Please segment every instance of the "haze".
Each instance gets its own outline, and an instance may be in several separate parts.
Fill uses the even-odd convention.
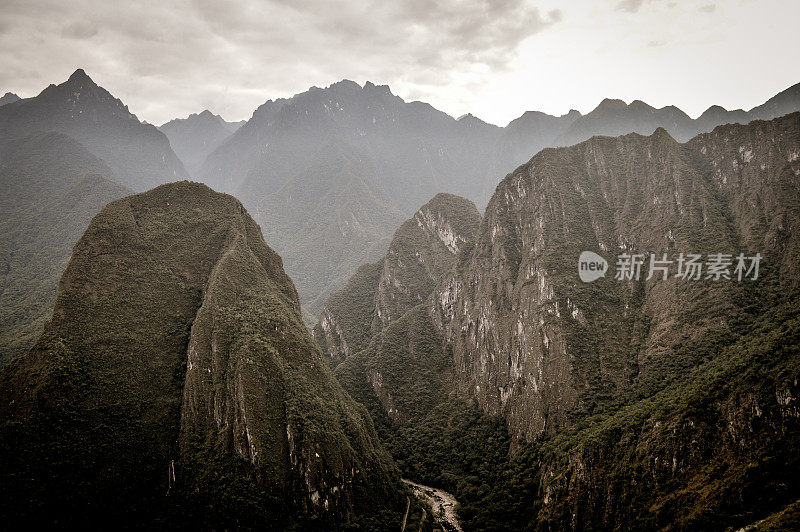
[[[796,55],[800,42],[795,22],[800,19],[800,3],[773,1],[720,1],[615,0],[604,2],[576,2],[501,0],[478,2],[416,0],[400,3],[361,1],[242,1],[223,3],[204,0],[120,2],[34,0],[1,0],[0,11],[0,92],[13,91],[24,97],[37,95],[49,82],[66,79],[75,68],[83,67],[96,81],[127,103],[140,119],[157,124],[207,108],[229,120],[246,119],[264,101],[301,92],[313,85],[326,86],[343,78],[389,85],[395,93],[408,100],[423,100],[454,116],[469,112],[500,126],[529,109],[562,115],[572,107],[587,113],[606,97],[643,100],[654,106],[677,105],[694,117],[713,104],[748,109],[798,81]]]

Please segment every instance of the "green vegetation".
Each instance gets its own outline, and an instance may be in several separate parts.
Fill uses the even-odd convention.
[[[326,302],[323,312],[330,313],[330,318],[324,313],[313,329],[313,335],[329,358],[333,368],[346,358],[347,354],[356,353],[366,348],[371,337],[372,331],[368,324],[372,324],[375,315],[374,292],[379,281],[383,265],[381,261],[360,266],[342,289],[332,294]],[[341,330],[341,335],[336,331],[335,326]],[[347,309],[347,312],[339,312],[340,309]],[[335,327],[332,332],[329,327]]]
[[[29,136],[0,146],[0,179],[5,187],[0,203],[0,239],[3,243],[0,253],[0,366],[28,351],[41,333],[44,324],[50,317],[60,277],[69,259],[73,247],[93,216],[109,202],[128,194],[130,190],[101,176],[111,174],[107,166],[70,138],[56,132]]]
[[[265,245],[258,227],[235,198],[215,193],[203,185],[180,182],[113,202],[92,220],[62,277],[52,323],[29,354],[11,363],[0,374],[0,451],[4,465],[0,482],[0,513],[8,523],[104,523],[149,527],[160,521],[182,527],[210,521],[222,527],[347,526],[351,522],[398,524],[406,507],[396,467],[379,442],[366,411],[343,392],[301,320],[295,287],[282,269],[280,257]]]

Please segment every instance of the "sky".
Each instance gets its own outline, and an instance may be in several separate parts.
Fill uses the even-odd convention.
[[[302,92],[313,86],[324,87],[342,79],[389,85],[394,93],[407,100],[423,100],[455,117],[468,112],[501,126],[530,109],[561,115],[573,109],[588,113],[605,97],[644,101],[656,107],[676,105],[695,118],[710,105],[749,109],[800,80],[800,30],[800,0],[598,0],[594,1],[520,0],[329,0],[179,0],[107,1],[87,0],[0,0],[0,94],[10,90],[26,98],[37,94],[50,83],[63,83],[76,68],[82,68],[97,82],[123,101],[141,119],[157,125],[207,108],[229,120],[247,119],[265,101]]]

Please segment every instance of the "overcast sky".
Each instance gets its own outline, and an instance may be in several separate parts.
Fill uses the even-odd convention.
[[[325,86],[344,78],[390,85],[394,93],[408,100],[423,100],[454,116],[469,112],[501,126],[528,109],[562,114],[573,108],[587,113],[604,98],[641,99],[657,107],[673,104],[695,117],[711,104],[749,109],[800,80],[800,31],[800,0],[652,0],[564,1],[356,0],[331,1],[299,0],[184,0],[180,1],[0,0],[0,94],[8,90],[25,97],[36,95],[50,83],[62,83],[78,66],[125,103],[139,118],[157,124],[207,108],[231,120],[247,119],[263,101],[302,92],[312,85]]]

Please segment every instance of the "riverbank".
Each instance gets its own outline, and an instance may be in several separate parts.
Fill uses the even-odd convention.
[[[456,514],[457,501],[451,494],[442,490],[428,486],[422,485],[406,479],[401,480],[411,488],[415,496],[426,501],[431,506],[436,522],[449,532],[462,532]]]

